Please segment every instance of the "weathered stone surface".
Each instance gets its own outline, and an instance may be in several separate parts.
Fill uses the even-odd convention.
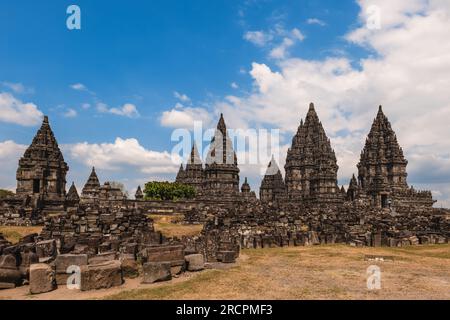
[[[100,289],[109,288],[122,285],[123,281],[120,261],[116,260],[93,265],[89,265],[81,267],[81,291],[95,290]]]
[[[88,258],[86,254],[81,254],[77,255],[73,254],[64,254],[62,255],[58,255],[55,261],[56,268],[56,272],[65,274],[66,273],[69,266],[76,266],[80,267],[84,266],[88,264]]]
[[[172,266],[180,266],[184,264],[184,247],[181,245],[166,245],[162,246],[154,246],[145,248],[142,253],[145,261],[152,262],[170,262]]]
[[[57,253],[56,241],[53,239],[49,240],[48,240],[37,242],[36,245],[36,254],[37,254],[39,258],[52,257],[56,257]]]
[[[16,258],[12,255],[3,255],[5,256],[0,256],[0,283],[8,283],[16,285],[16,286],[21,284],[21,281],[22,277],[21,273],[16,266],[17,264]]]
[[[33,252],[21,252],[21,263],[19,267],[20,272],[22,273],[22,277],[27,278],[28,278],[29,274],[29,269],[32,264],[39,263],[39,258],[37,254]]]
[[[120,257],[121,265],[123,276],[125,278],[136,278],[139,274],[139,270],[137,261],[134,259],[134,255],[129,254],[125,254]]]
[[[148,262],[143,264],[143,276],[142,283],[147,284],[162,281],[166,281],[171,280],[172,276],[171,275],[171,267],[170,263],[164,262]]]
[[[54,290],[56,287],[55,274],[53,270],[50,266],[46,264],[42,264],[38,263],[39,264],[32,264],[30,267],[30,294],[38,294],[48,292]]]
[[[218,260],[222,262],[223,263],[233,263],[236,261],[235,257],[236,253],[233,251],[219,251],[217,254]]]
[[[117,258],[117,254],[114,252],[105,252],[89,258],[88,261],[89,264],[97,264],[114,260]]]
[[[10,289],[15,288],[15,284],[14,283],[10,283],[0,282],[0,290],[5,289]]]
[[[193,254],[185,256],[185,259],[187,263],[187,270],[190,271],[199,271],[204,269],[205,262],[202,254]]]

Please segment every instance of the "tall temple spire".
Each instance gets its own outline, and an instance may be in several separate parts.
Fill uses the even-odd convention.
[[[389,200],[396,194],[403,193],[408,189],[406,168],[408,163],[404,156],[403,151],[399,144],[395,133],[388,119],[383,112],[381,104],[372,125],[360,156],[360,160],[358,164],[358,177],[359,185],[365,193],[371,196],[374,205],[379,206],[386,207]]]
[[[316,112],[313,102],[311,102],[304,122],[301,122],[296,134],[293,138],[291,147],[288,151],[285,168],[286,174],[286,186],[290,200],[311,201],[340,202],[342,197],[337,182],[337,173],[338,167],[335,153]]]
[[[209,192],[230,194],[239,192],[239,169],[237,165],[237,157],[232,145],[232,141],[228,135],[223,114],[221,114],[214,136],[211,141],[205,164],[205,178],[204,189]]]
[[[31,145],[27,148],[23,156],[19,161],[19,166],[17,170],[17,195],[28,196],[33,196],[37,195],[46,199],[63,201],[65,197],[66,177],[69,167],[65,161],[49,123],[48,117],[44,116],[42,124],[32,141]]]

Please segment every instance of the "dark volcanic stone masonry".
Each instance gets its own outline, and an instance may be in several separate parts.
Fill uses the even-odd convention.
[[[60,265],[82,260],[82,290],[105,288],[121,284],[124,276],[135,276],[143,268],[145,282],[165,280],[187,269],[203,270],[203,260],[231,263],[238,257],[241,248],[255,248],[333,243],[344,243],[355,246],[400,246],[448,243],[450,236],[450,210],[433,208],[434,201],[430,191],[418,191],[407,183],[407,162],[389,121],[380,107],[369,133],[357,167],[357,175],[352,176],[347,190],[337,186],[338,166],[335,153],[312,103],[305,119],[301,121],[287,154],[284,179],[276,161],[272,159],[262,180],[259,200],[246,179],[240,188],[237,158],[222,114],[219,121],[204,166],[194,143],[186,166],[181,166],[176,178],[177,182],[193,186],[197,192],[195,199],[174,201],[146,201],[139,185],[134,200],[128,199],[120,189],[107,182],[102,185],[94,167],[80,194],[73,183],[66,194],[66,175],[69,168],[63,157],[46,116],[31,144],[18,163],[16,195],[0,200],[0,225],[43,225],[42,233],[26,236],[13,246],[0,233],[0,288],[10,288],[30,280],[30,269],[32,274],[31,292],[46,292],[66,283],[69,277]],[[160,212],[185,213],[184,223],[204,224],[202,233],[196,237],[168,238],[153,229],[153,222],[147,214]],[[49,266],[41,265],[29,269],[34,263],[43,263]]]

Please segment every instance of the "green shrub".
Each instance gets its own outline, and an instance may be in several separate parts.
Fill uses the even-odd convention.
[[[171,200],[186,199],[190,199],[194,198],[196,194],[195,189],[191,186],[183,184],[178,183],[166,182],[161,182],[153,181],[145,184],[144,192],[146,200]]]

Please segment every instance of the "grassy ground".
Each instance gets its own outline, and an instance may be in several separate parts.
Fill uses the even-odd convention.
[[[0,226],[0,233],[2,233],[6,239],[14,244],[16,243],[24,236],[35,233],[40,233],[42,229],[42,227],[36,226],[27,227],[13,226]]]
[[[207,270],[183,282],[175,283],[166,283],[157,287],[124,291],[105,297],[109,299],[450,299],[450,245],[408,247],[404,248],[357,248],[341,245],[325,246],[279,248],[255,250],[244,250],[237,265],[227,270]],[[367,290],[367,267],[375,264],[381,268],[381,289],[372,291]],[[365,255],[376,255],[393,256],[395,261],[385,262],[365,261]]]
[[[154,220],[154,226],[156,231],[161,231],[164,236],[171,237],[180,237],[184,235],[187,236],[192,236],[200,234],[203,227],[202,225],[185,225],[174,223],[182,220],[184,215],[160,215],[152,214],[148,216]]]

